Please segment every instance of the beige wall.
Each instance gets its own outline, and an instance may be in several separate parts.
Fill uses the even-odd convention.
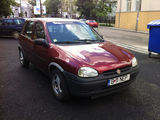
[[[160,0],[142,0],[141,11],[156,11],[160,10]],[[121,12],[127,12],[127,0],[122,0],[117,0],[117,8],[116,12],[119,12],[120,10],[120,1],[121,1]],[[136,0],[131,0],[132,2],[131,10],[133,13],[136,9]]]
[[[133,12],[127,13],[128,12],[124,12],[120,14],[120,25],[119,22],[119,13],[116,14],[116,22],[115,27],[120,27],[121,28],[135,30],[136,26],[136,22],[137,12]]]
[[[141,11],[155,11],[160,10],[160,0],[142,0],[142,7]]]
[[[120,14],[120,26],[119,23],[119,13],[116,13],[116,20],[115,27],[119,27],[125,29],[136,30],[136,24],[137,12],[124,12]],[[148,31],[147,26],[148,23],[154,20],[160,19],[160,10],[159,12],[157,11],[148,12],[146,11],[142,11],[144,12],[140,12],[139,15],[138,30],[139,31]]]
[[[160,0],[142,0],[141,12],[140,10],[139,14],[138,29],[138,31],[148,31],[147,26],[147,24],[151,21],[155,20],[160,19]],[[131,12],[127,12],[127,0],[121,0],[121,5],[120,20],[119,17],[120,0],[116,1],[118,2],[117,7],[116,20],[115,27],[118,27],[126,29],[136,30],[136,26],[137,14],[138,13],[135,8],[136,8],[136,3],[135,1],[137,0],[132,0],[132,5]],[[120,21],[120,25],[119,23]]]

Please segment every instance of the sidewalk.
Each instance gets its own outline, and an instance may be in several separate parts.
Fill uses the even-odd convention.
[[[120,46],[134,51],[143,53],[148,54],[148,45],[149,35],[146,31],[145,33],[143,32],[139,32],[127,30],[111,27],[104,27],[100,26],[98,29],[99,32],[102,36],[103,34],[104,39],[112,42],[113,43],[114,43]]]

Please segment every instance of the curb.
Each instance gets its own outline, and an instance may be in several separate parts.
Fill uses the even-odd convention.
[[[132,32],[145,34],[149,34],[149,32],[145,31],[138,31],[126,29],[119,28],[113,27],[106,27],[109,29],[117,30],[129,32]],[[100,27],[104,27],[105,29],[105,26],[98,26]]]

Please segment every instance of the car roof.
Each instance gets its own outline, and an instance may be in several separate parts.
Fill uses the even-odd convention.
[[[27,18],[26,20],[34,21],[38,21],[49,22],[82,22],[80,20],[74,19],[58,18]]]
[[[0,20],[14,20],[21,19],[25,19],[23,18],[0,18]]]

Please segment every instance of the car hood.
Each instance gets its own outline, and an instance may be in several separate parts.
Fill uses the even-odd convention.
[[[60,50],[61,49],[73,58],[78,61],[81,66],[86,66],[91,67],[97,70],[101,73],[101,72],[109,70],[118,68],[128,66],[126,65],[131,65],[131,60],[133,56],[131,53],[124,49],[113,44],[109,42],[106,42],[102,43],[91,44],[79,45],[69,45],[65,46],[63,45],[59,45]]]

